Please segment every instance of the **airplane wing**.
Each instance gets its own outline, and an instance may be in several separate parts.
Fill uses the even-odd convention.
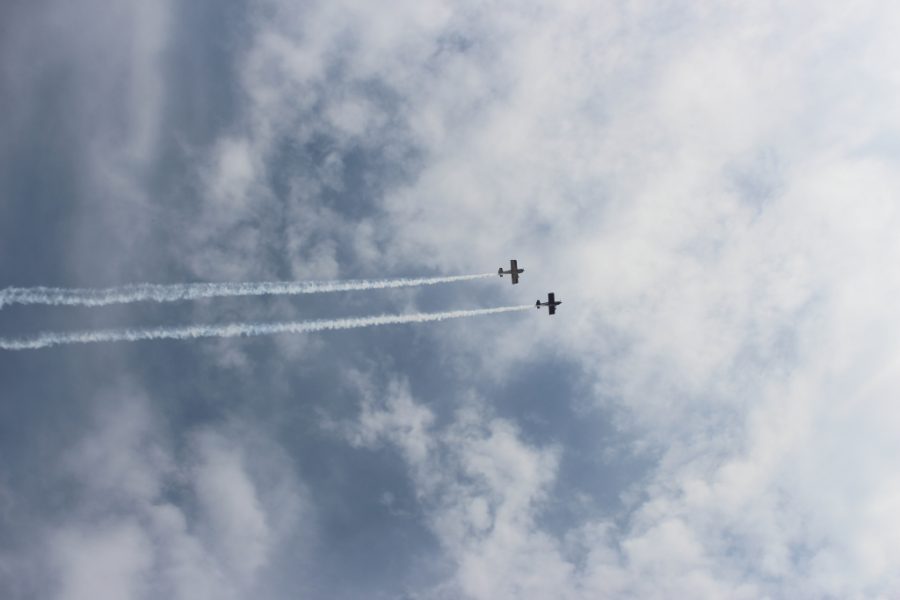
[[[514,268],[511,272],[512,284],[517,284],[519,280],[519,275],[518,273]]]
[[[517,284],[519,279],[519,275],[518,271],[517,260],[515,259],[511,259],[510,264],[510,271],[512,280],[512,284]]]
[[[555,293],[551,292],[549,293],[548,294],[548,304],[552,304],[551,305],[555,302]]]
[[[549,315],[551,315],[555,314],[556,310],[556,305],[552,304],[551,304],[548,306],[549,310]]]

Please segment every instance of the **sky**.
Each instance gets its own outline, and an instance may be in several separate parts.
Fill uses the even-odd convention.
[[[895,299],[900,295],[900,6],[881,1],[707,2],[702,0],[513,2],[245,0],[191,1],[10,0],[0,4],[0,286],[108,287],[125,284],[426,277],[489,272],[515,258],[526,270],[518,286],[493,278],[418,288],[81,307],[5,305],[0,310],[0,337],[103,328],[342,318],[529,304],[553,290],[564,303],[553,318],[535,310],[438,322],[263,337],[80,344],[0,353],[0,595],[8,599],[303,598],[315,599],[890,598],[900,595],[900,320]]]

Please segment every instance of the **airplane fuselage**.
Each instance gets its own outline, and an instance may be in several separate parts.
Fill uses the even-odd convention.
[[[549,315],[555,314],[556,308],[558,305],[562,304],[562,301],[556,301],[554,292],[550,292],[548,295],[547,301],[543,302],[539,300],[536,301],[535,307],[539,309],[543,306],[548,307],[548,311]]]
[[[536,303],[536,308],[545,307],[550,307],[554,308],[562,304],[562,301],[556,301],[551,303],[538,301]]]
[[[501,266],[498,270],[498,275],[502,278],[504,274],[512,276],[512,284],[518,284],[519,274],[524,273],[524,268],[520,269],[518,268],[516,259],[512,259],[510,262],[510,270],[504,270]]]

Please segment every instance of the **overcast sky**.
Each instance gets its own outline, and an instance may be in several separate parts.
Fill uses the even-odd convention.
[[[528,304],[554,290],[564,303],[553,318],[536,310],[435,323],[268,337],[74,345],[0,354],[0,596],[11,599],[309,599],[884,598],[900,596],[900,168],[900,5],[883,1],[707,2],[698,0],[515,2],[236,0],[173,1],[8,0],[0,4],[0,286],[100,287],[139,282],[315,280],[482,273],[516,258],[526,271],[517,287],[498,277],[429,288],[84,308],[10,305],[0,309],[0,336],[124,326],[314,319]]]

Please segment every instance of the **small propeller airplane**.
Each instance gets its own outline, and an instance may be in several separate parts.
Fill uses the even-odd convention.
[[[498,270],[498,274],[501,278],[505,274],[511,275],[513,286],[519,282],[519,274],[524,272],[524,268],[519,269],[517,265],[517,260],[513,259],[510,262],[510,269],[505,272],[501,266]]]
[[[548,297],[546,302],[537,301],[535,306],[538,310],[542,306],[547,306],[549,309],[549,315],[555,314],[556,310],[556,306],[560,305],[563,302],[555,300],[555,294],[552,292],[548,292]]]

